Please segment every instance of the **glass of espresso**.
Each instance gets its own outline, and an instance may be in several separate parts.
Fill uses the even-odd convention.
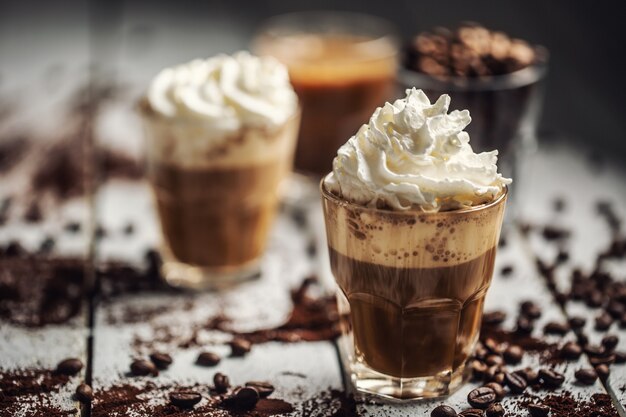
[[[244,52],[230,56],[223,55],[206,60],[198,60],[162,71],[155,79],[141,104],[141,109],[147,137],[147,154],[148,176],[153,189],[162,232],[162,274],[170,285],[200,289],[221,287],[259,275],[260,261],[279,202],[279,185],[291,170],[299,122],[297,98],[289,83],[286,68],[272,58],[258,58]]]
[[[408,97],[378,109],[371,118],[338,152],[332,171],[320,182],[331,268],[338,286],[338,301],[342,330],[339,346],[344,363],[356,388],[361,391],[397,399],[414,399],[447,395],[459,387],[468,375],[464,368],[478,340],[485,297],[491,282],[509,181],[496,172],[496,152],[475,154],[469,144],[469,136],[462,130],[470,121],[468,111],[447,113],[449,97],[443,96],[432,105],[421,90],[407,90]]]
[[[258,54],[274,56],[288,67],[291,80],[302,106],[302,120],[296,152],[295,165],[298,170],[321,176],[330,170],[335,151],[359,126],[365,123],[378,104],[394,98],[398,49],[391,24],[382,19],[358,13],[346,12],[300,12],[274,17],[265,23],[254,41],[254,48]]]

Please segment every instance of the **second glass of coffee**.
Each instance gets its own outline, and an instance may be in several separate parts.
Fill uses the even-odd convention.
[[[272,58],[258,58],[242,52],[231,56],[224,55],[205,60],[198,60],[162,71],[153,81],[141,107],[147,135],[148,176],[154,191],[163,237],[162,254],[163,258],[162,275],[171,285],[196,288],[215,288],[258,275],[260,257],[263,253],[279,200],[279,185],[291,169],[299,122],[298,101],[290,85],[286,69]]]

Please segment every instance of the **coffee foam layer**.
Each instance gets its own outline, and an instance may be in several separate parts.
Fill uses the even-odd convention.
[[[341,254],[359,261],[397,268],[424,268],[449,267],[467,262],[478,257],[497,245],[504,211],[504,202],[492,205],[483,210],[458,211],[433,213],[411,212],[396,212],[363,208],[343,202],[337,203],[324,199],[329,247]]]
[[[146,131],[148,153],[152,154],[150,160],[188,168],[229,167],[245,166],[264,163],[290,155],[294,150],[300,119],[298,114],[279,127],[257,127],[243,128],[236,132],[228,134],[212,129],[211,124],[198,121],[191,122],[181,121],[177,122],[151,117],[144,117],[144,123]]]

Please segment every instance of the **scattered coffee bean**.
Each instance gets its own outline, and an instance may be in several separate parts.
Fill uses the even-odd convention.
[[[625,306],[621,303],[616,301],[613,301],[609,303],[609,304],[606,308],[607,313],[608,313],[615,319],[619,319],[623,316],[626,311],[626,310]]]
[[[84,383],[81,383],[76,389],[75,394],[75,398],[82,403],[88,403],[92,401],[93,397],[93,392],[92,388],[88,385]]]
[[[520,310],[521,314],[530,319],[536,319],[540,317],[542,313],[541,309],[538,305],[531,301],[524,301],[520,306]]]
[[[162,370],[166,369],[173,363],[173,359],[172,358],[169,354],[165,353],[157,352],[155,352],[149,355],[150,359],[154,364],[157,368]]]
[[[483,414],[483,410],[473,408],[469,408],[471,409],[464,410],[459,413],[459,416],[466,417],[483,417],[484,413]]]
[[[589,361],[591,365],[595,366],[603,364],[609,365],[614,363],[615,361],[615,355],[611,354],[607,354],[606,356],[595,357],[591,357],[590,356]]]
[[[234,392],[232,395],[224,400],[224,403],[229,407],[242,410],[249,410],[255,407],[260,398],[257,390],[251,387],[242,387]]]
[[[487,382],[494,382],[498,384],[503,384],[505,380],[505,372],[498,372],[491,378],[490,377],[490,381]]]
[[[488,366],[492,366],[496,365],[500,366],[504,364],[504,359],[500,356],[499,355],[491,354],[492,355],[488,355],[485,361],[485,362]]]
[[[564,375],[557,372],[552,369],[544,369],[539,369],[538,375],[544,386],[550,388],[555,388],[560,386],[564,383],[565,379]]]
[[[619,338],[615,335],[608,335],[603,338],[601,342],[603,347],[608,351],[613,351],[619,342]]]
[[[534,417],[546,417],[548,416],[550,412],[550,408],[547,406],[539,404],[529,404],[528,406],[528,410],[531,416]]]
[[[487,338],[484,342],[484,346],[492,353],[498,355],[502,354],[504,350],[503,346],[496,341],[492,338]]]
[[[234,338],[230,343],[231,351],[231,355],[235,357],[240,357],[250,352],[251,348],[251,344],[248,340],[241,338]]]
[[[79,373],[83,369],[83,364],[81,360],[76,358],[70,358],[63,360],[57,364],[56,371],[57,373],[70,376],[73,376]]]
[[[219,372],[214,375],[213,379],[215,391],[218,393],[223,393],[227,392],[227,391],[230,386],[230,382],[228,376],[227,376]]]
[[[595,345],[586,345],[584,349],[585,353],[591,357],[601,357],[606,355],[607,353],[604,347],[603,346]]]
[[[617,364],[621,364],[626,363],[626,352],[616,351],[614,353],[615,359],[615,363]]]
[[[488,368],[486,364],[480,361],[475,359],[470,364],[470,366],[472,371],[472,375],[474,380],[479,380],[483,379],[487,372]]]
[[[507,277],[513,273],[514,271],[514,267],[510,265],[506,265],[502,267],[501,271],[500,271],[502,276]]]
[[[456,417],[457,415],[456,411],[451,407],[446,405],[440,405],[431,411],[431,417]]]
[[[561,335],[562,336],[566,334],[570,330],[569,325],[565,323],[555,322],[548,322],[544,327],[544,333],[547,334]]]
[[[568,321],[571,328],[575,330],[580,329],[584,327],[586,323],[586,319],[582,317],[578,316],[573,316]]]
[[[597,375],[595,370],[593,369],[584,368],[576,371],[575,374],[576,379],[583,384],[588,385],[593,385],[597,379]]]
[[[484,385],[489,388],[493,389],[496,394],[496,398],[498,401],[502,399],[506,395],[506,391],[503,386],[499,383],[494,382],[490,382]]]
[[[516,373],[507,373],[505,376],[505,383],[508,388],[514,393],[518,394],[524,392],[528,384],[525,378]]]
[[[610,373],[610,369],[606,364],[602,364],[595,367],[595,369],[596,373],[601,380],[604,381],[607,379]]]
[[[483,319],[482,321],[483,325],[492,326],[497,326],[501,324],[505,321],[506,317],[506,313],[502,311],[493,311],[491,312],[486,313],[483,315]]]
[[[68,222],[64,227],[65,231],[69,232],[70,233],[78,233],[81,229],[81,224],[77,222]]]
[[[581,356],[583,351],[581,347],[577,343],[573,342],[568,342],[561,348],[560,355],[561,357],[568,360],[577,360]]]
[[[156,376],[158,375],[158,370],[156,366],[152,362],[145,360],[136,360],[131,363],[130,367],[130,371],[132,375],[137,376],[145,376],[149,375]]]
[[[192,408],[201,401],[202,397],[200,393],[193,391],[174,391],[169,394],[169,398],[172,405],[181,408],[188,409]]]
[[[613,318],[608,313],[604,312],[599,315],[599,316],[595,318],[595,329],[599,331],[604,331],[608,330],[613,322]]]
[[[585,301],[586,305],[592,308],[596,308],[602,306],[604,302],[604,298],[602,293],[600,291],[594,290],[590,292],[589,292],[585,298]]]
[[[531,385],[537,382],[538,380],[538,372],[530,367],[526,367],[528,368],[521,369],[514,372],[513,373],[520,376],[526,381],[527,385]]]
[[[198,356],[196,360],[196,364],[202,366],[207,367],[211,367],[215,366],[219,363],[221,359],[220,356],[212,352],[204,351],[206,352],[201,352]]]
[[[514,345],[509,345],[503,354],[505,361],[509,364],[517,364],[522,360],[524,352],[520,346]]]
[[[534,328],[532,321],[527,318],[522,316],[518,318],[515,331],[519,334],[522,335],[529,335],[533,332]]]
[[[492,403],[496,401],[496,394],[494,390],[488,387],[481,387],[470,391],[467,398],[468,402],[472,407],[481,409],[485,409]]]
[[[273,393],[275,389],[273,385],[268,382],[260,381],[250,381],[246,382],[245,386],[255,388],[258,393],[260,398],[264,398],[268,397]]]
[[[486,416],[489,417],[500,417],[504,416],[505,411],[503,407],[500,403],[492,403],[486,410]]]

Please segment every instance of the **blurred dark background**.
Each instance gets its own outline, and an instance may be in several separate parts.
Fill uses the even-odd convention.
[[[36,1],[0,0],[0,95],[16,94],[18,86],[48,74],[51,68],[66,68],[96,60],[122,80],[145,85],[151,75],[163,66],[201,56],[247,48],[250,39],[261,22],[272,15],[301,10],[341,10],[360,11],[384,17],[395,23],[405,41],[415,34],[438,25],[453,26],[464,20],[476,21],[533,43],[545,45],[552,53],[541,130],[544,138],[556,135],[574,140],[600,152],[626,160],[626,121],[623,95],[625,91],[624,66],[623,3],[616,1],[552,1],[536,0],[510,1],[464,0],[429,2],[410,0],[399,1],[331,0],[302,1],[286,0],[240,1],[229,0],[211,1],[146,1]]]

